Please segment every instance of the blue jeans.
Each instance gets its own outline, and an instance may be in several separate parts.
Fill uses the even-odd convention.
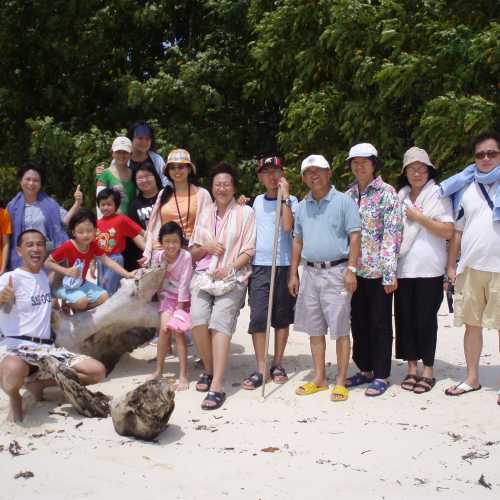
[[[98,285],[103,288],[108,292],[109,296],[112,296],[118,289],[120,285],[120,281],[122,277],[110,269],[105,266],[99,261],[97,261],[98,281]],[[107,256],[122,266],[123,266],[124,260],[122,254],[112,254]]]

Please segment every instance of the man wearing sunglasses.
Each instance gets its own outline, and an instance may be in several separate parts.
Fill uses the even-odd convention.
[[[460,396],[480,389],[479,376],[479,363],[482,347],[482,327],[500,331],[500,146],[500,139],[496,133],[486,133],[477,137],[472,141],[475,163],[445,181],[441,185],[443,195],[451,197],[457,218],[454,236],[450,242],[447,273],[450,281],[455,282],[455,326],[465,325],[464,349],[467,366],[467,378],[462,382],[449,388],[445,391],[448,396]],[[497,402],[500,406],[500,391]],[[460,259],[457,266],[457,258],[460,253]]]

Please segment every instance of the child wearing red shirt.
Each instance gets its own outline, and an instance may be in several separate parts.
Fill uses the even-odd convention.
[[[142,250],[144,249],[143,229],[130,218],[116,212],[120,206],[121,196],[119,192],[109,188],[105,188],[98,193],[97,200],[97,205],[103,217],[97,221],[96,241],[100,250],[104,251],[106,255],[114,261],[123,266],[124,262],[122,254],[126,246],[126,238],[131,238],[138,248]],[[98,263],[97,267],[98,271],[98,284],[106,290],[110,296],[114,294],[119,287],[121,276],[112,270]]]
[[[102,304],[109,296],[104,289],[86,280],[86,276],[90,264],[94,258],[123,277],[128,278],[133,278],[134,274],[127,271],[121,266],[108,257],[103,250],[98,247],[96,240],[96,216],[89,210],[80,208],[70,220],[68,227],[71,238],[53,251],[44,265],[49,269],[64,275],[63,286],[56,290],[56,296],[68,303],[74,311],[86,310]],[[59,265],[64,262],[65,266]]]

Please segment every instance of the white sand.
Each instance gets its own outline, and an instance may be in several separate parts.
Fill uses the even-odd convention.
[[[250,336],[246,332],[249,311],[245,309],[240,318],[226,379],[227,402],[222,409],[214,412],[202,411],[199,406],[203,395],[194,391],[194,381],[200,371],[194,368],[190,371],[191,387],[188,392],[178,394],[170,425],[156,443],[141,442],[121,437],[114,432],[111,419],[99,420],[82,418],[66,403],[61,403],[61,394],[56,388],[47,392],[48,400],[37,404],[26,395],[26,419],[20,426],[5,423],[7,400],[4,394],[0,395],[0,443],[1,499],[48,498],[52,499],[109,498],[135,499],[212,498],[290,499],[321,498],[498,498],[500,489],[500,407],[496,403],[496,391],[500,382],[497,332],[486,332],[481,374],[483,390],[457,398],[446,397],[442,392],[451,383],[463,379],[465,373],[462,346],[462,329],[450,328],[447,315],[441,316],[436,365],[437,386],[429,393],[419,396],[399,388],[405,366],[397,361],[393,362],[392,387],[380,398],[366,398],[362,388],[352,389],[348,403],[331,403],[327,392],[300,398],[294,395],[295,387],[310,377],[311,362],[307,337],[299,333],[292,334],[284,361],[291,380],[283,386],[268,384],[266,401],[260,401],[260,391],[248,392],[231,385],[239,382],[255,368]],[[147,361],[155,355],[152,347],[146,347],[126,356],[99,389],[115,397],[143,381],[154,365]],[[24,454],[13,458],[7,449],[12,440],[18,440]],[[328,344],[330,379],[335,373],[334,343]],[[24,470],[31,470],[35,477],[14,479],[14,474]],[[466,460],[461,457],[472,451],[488,457]],[[176,360],[167,362],[166,370],[176,372]],[[492,490],[477,483],[482,473]],[[261,451],[270,446],[280,449],[273,453]],[[48,414],[56,408],[68,416]]]

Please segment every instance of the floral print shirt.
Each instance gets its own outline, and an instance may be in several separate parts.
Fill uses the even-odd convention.
[[[351,185],[346,193],[358,204],[362,223],[361,240],[361,255],[358,264],[358,270],[357,274],[361,277],[371,279],[382,278],[382,285],[392,284],[396,278],[397,263],[403,232],[403,220],[401,204],[395,189],[386,183],[378,176],[369,184],[364,192],[359,193],[358,182]]]

